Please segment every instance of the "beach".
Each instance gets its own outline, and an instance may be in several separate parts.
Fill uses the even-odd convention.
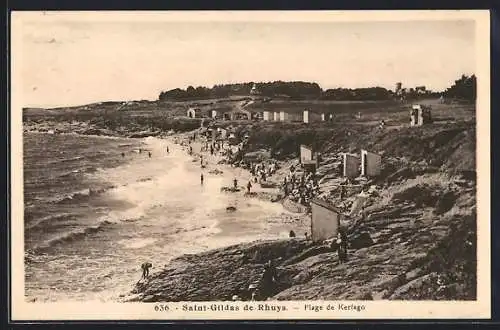
[[[195,253],[236,243],[287,237],[289,230],[303,231],[305,223],[295,220],[297,216],[284,210],[281,204],[244,196],[244,186],[250,177],[247,171],[225,165],[217,165],[219,158],[204,155],[208,164],[203,170],[196,158],[188,155],[185,149],[173,142],[173,138],[155,138],[133,139],[71,135],[53,135],[42,133],[27,133],[25,156],[25,190],[27,227],[25,231],[26,263],[26,299],[40,301],[91,300],[109,301],[118,300],[133,287],[141,275],[140,265],[147,260],[153,264],[152,273],[159,270],[173,258],[188,253]],[[220,191],[221,186],[231,186],[235,176],[243,189],[237,193],[225,193]],[[80,145],[80,151],[66,152],[62,140]],[[37,150],[45,150],[36,154],[29,149],[30,137],[38,141]],[[50,173],[61,173],[59,177],[44,178],[43,170],[52,165]],[[45,178],[48,185],[35,188]],[[226,212],[228,206],[236,207],[236,212]],[[222,174],[209,174],[216,167]],[[200,173],[204,174],[204,184],[200,183]],[[90,149],[94,159],[87,160]]]

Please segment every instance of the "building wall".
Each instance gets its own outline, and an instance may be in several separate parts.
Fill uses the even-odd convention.
[[[274,121],[279,121],[280,119],[280,114],[279,112],[275,112],[274,111],[273,116]]]
[[[288,113],[288,121],[299,122],[303,122],[303,113],[301,112],[297,112],[295,113]]]
[[[314,242],[321,241],[331,238],[336,236],[338,232],[340,224],[341,216],[340,214],[322,205],[317,204],[313,201],[311,204],[312,211],[311,226],[312,239]]]
[[[381,156],[374,153],[369,152],[365,150],[361,150],[361,175],[369,177],[376,176],[380,174],[381,170]],[[366,171],[365,172],[365,168],[366,166]],[[366,165],[365,164],[366,161]]]
[[[312,149],[307,147],[308,146],[301,145],[300,148],[300,159],[301,163],[305,161],[309,161],[313,159],[313,153]]]
[[[354,178],[359,176],[360,172],[359,167],[361,163],[360,158],[354,155],[346,154],[344,154],[343,169],[343,174],[345,177]]]
[[[323,114],[318,113],[309,111],[308,118],[309,116],[309,123],[316,122],[324,121],[324,117]]]

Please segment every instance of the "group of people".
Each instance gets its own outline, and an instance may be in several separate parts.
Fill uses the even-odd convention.
[[[151,158],[152,156],[152,155],[151,151],[148,151],[148,157]],[[122,158],[126,157],[125,156],[125,154],[123,151],[121,154]],[[143,152],[142,148],[139,148],[139,154],[142,154],[142,150]],[[168,146],[167,149],[168,151]]]
[[[278,163],[274,160],[267,164],[265,163],[251,163],[250,166],[250,172],[253,177],[255,182],[266,182],[267,178],[268,178],[276,172],[278,168]]]
[[[319,193],[319,185],[315,176],[312,172],[304,172],[300,175],[297,175],[294,165],[291,165],[289,174],[283,179],[282,188],[284,195],[289,197],[293,201],[301,204],[306,206],[310,204],[311,199]]]

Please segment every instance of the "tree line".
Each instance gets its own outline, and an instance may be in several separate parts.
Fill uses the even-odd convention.
[[[382,87],[356,88],[352,89],[344,88],[339,88],[323,90],[317,83],[313,82],[294,81],[290,82],[280,81],[272,82],[260,82],[256,83],[252,82],[229,84],[224,84],[214,85],[212,88],[201,86],[196,87],[190,86],[185,89],[177,88],[166,91],[162,91],[159,96],[159,101],[175,101],[218,98],[226,98],[232,96],[247,96],[253,93],[265,97],[279,97],[288,98],[294,100],[369,100],[388,100],[396,97],[393,91],[387,89]],[[431,96],[442,95],[449,98],[458,98],[470,100],[475,100],[476,94],[476,77],[473,75],[470,77],[463,75],[460,79],[456,80],[455,84],[442,93],[431,92],[427,91],[427,96]],[[255,86],[256,90],[251,89]]]

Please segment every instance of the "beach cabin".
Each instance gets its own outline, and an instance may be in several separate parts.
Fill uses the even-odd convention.
[[[381,156],[375,153],[369,152],[365,150],[361,150],[361,175],[367,177],[371,177],[379,175],[381,171]]]
[[[300,111],[300,113],[284,111],[282,111],[278,114],[280,114],[280,121],[285,122],[302,122],[303,120],[303,115]]]
[[[202,117],[202,113],[201,109],[197,108],[189,108],[187,111],[187,117],[190,118],[200,118]]]
[[[271,112],[267,111],[264,111],[263,114],[263,120],[266,121],[270,121],[271,119]]]
[[[300,163],[304,163],[305,161],[309,161],[313,160],[313,151],[312,147],[304,145],[300,145]]]
[[[324,119],[324,118],[323,114],[319,114],[308,110],[304,110],[303,113],[303,122],[305,123],[309,123],[323,121]]]
[[[319,160],[318,153],[314,152],[312,147],[311,147],[304,145],[300,145],[300,162],[306,171],[309,172],[315,173],[317,169],[319,166]]]
[[[432,107],[418,104],[413,104],[410,113],[410,126],[421,126],[432,122],[431,113],[431,108]]]
[[[274,112],[273,117],[274,121],[279,121],[280,119],[280,113],[278,112]]]
[[[311,200],[311,209],[312,213],[311,220],[311,228],[312,240],[315,242],[323,241],[333,237],[336,237],[339,230],[342,214],[338,209],[329,203],[319,199],[315,198]]]
[[[360,167],[361,163],[360,158],[356,155],[347,153],[343,153],[343,176],[346,177],[351,178],[355,178],[359,176],[360,174]]]

